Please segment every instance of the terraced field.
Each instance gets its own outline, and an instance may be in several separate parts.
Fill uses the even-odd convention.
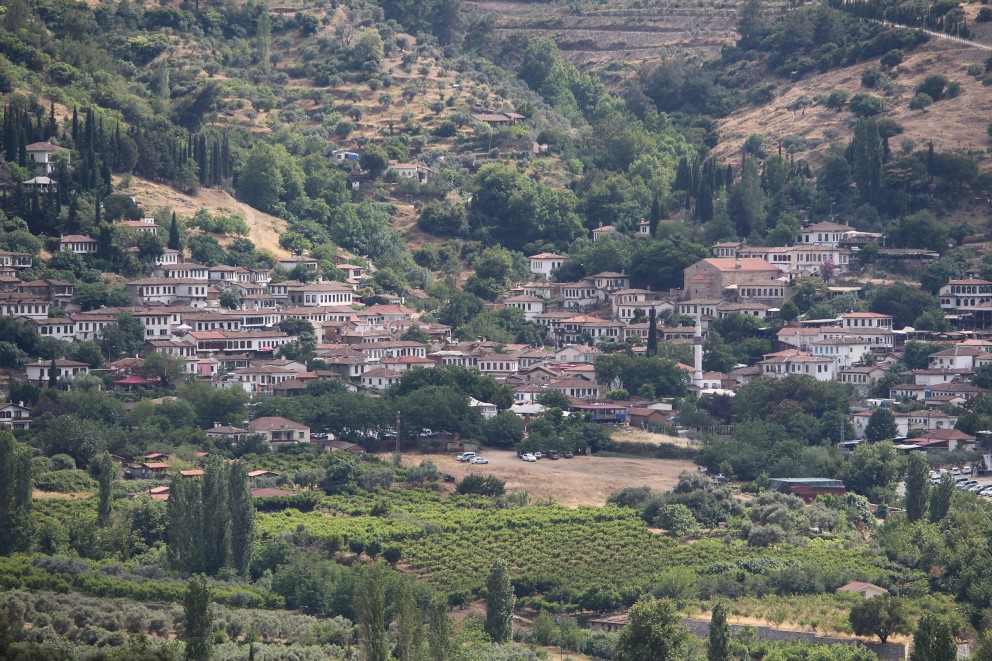
[[[691,53],[710,57],[718,54],[722,46],[736,40],[734,28],[740,3],[724,1],[706,3],[699,0],[676,0],[661,2],[620,1],[587,6],[572,2],[535,3],[506,0],[471,0],[465,3],[466,8],[481,13],[495,13],[499,16],[498,31],[501,36],[543,34],[555,37],[562,51],[575,63],[600,68],[612,63],[634,66],[646,61],[678,53]],[[783,11],[786,3],[767,3],[769,12]]]

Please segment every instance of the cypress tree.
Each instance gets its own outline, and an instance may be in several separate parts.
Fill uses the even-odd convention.
[[[73,108],[71,128],[71,133],[73,144],[78,147],[79,135],[79,130],[78,107],[74,106]]]
[[[484,631],[495,643],[506,643],[512,638],[512,619],[515,602],[515,597],[506,562],[498,559],[493,566],[487,580],[487,601]]]
[[[646,352],[647,357],[651,357],[657,353],[657,336],[656,319],[657,321],[656,309],[652,307],[649,312],[649,323]]]
[[[58,370],[56,360],[53,356],[49,367],[49,371],[48,388],[55,388],[57,384],[57,372]]]
[[[4,556],[17,552],[30,552],[33,537],[34,523],[31,511],[32,499],[32,450],[28,445],[18,442],[10,432],[0,429],[0,556]]]
[[[651,237],[656,236],[657,227],[662,217],[662,211],[661,202],[657,193],[655,193],[649,215],[649,228]]]
[[[705,180],[701,183],[697,203],[696,212],[699,220],[704,223],[709,222],[713,219],[714,209],[712,191],[709,183]]]
[[[180,250],[181,242],[178,226],[176,213],[174,211],[172,214],[167,247],[173,250]]]

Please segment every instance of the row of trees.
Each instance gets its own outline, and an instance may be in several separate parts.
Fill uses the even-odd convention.
[[[226,462],[218,457],[206,462],[202,477],[185,477],[177,474],[170,485],[167,513],[167,529],[169,560],[174,567],[186,572],[201,572],[213,574],[228,566],[244,577],[249,572],[255,538],[255,510],[249,486],[246,466],[239,462]]]

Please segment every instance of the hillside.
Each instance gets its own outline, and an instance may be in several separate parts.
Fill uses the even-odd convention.
[[[181,216],[191,216],[199,210],[204,209],[213,214],[240,215],[244,218],[250,229],[249,238],[258,249],[266,250],[276,257],[290,256],[290,252],[279,245],[279,236],[287,230],[287,222],[283,219],[261,212],[237,200],[228,193],[220,189],[202,188],[195,194],[181,192],[172,187],[132,177],[126,187],[122,186],[119,179],[114,183],[119,192],[135,196],[138,204],[150,214],[161,208],[170,208]]]
[[[839,112],[817,104],[802,110],[790,110],[802,96],[810,100],[844,89],[851,94],[865,91],[885,100],[885,111],[877,117],[892,119],[904,128],[904,132],[891,141],[894,152],[906,138],[921,146],[932,140],[935,149],[943,151],[962,149],[977,156],[984,170],[992,165],[984,154],[989,140],[981,124],[976,125],[976,118],[988,118],[992,112],[992,96],[982,81],[965,72],[970,65],[983,64],[990,54],[989,50],[934,37],[929,42],[906,53],[904,61],[893,71],[890,88],[884,91],[871,90],[862,85],[861,76],[865,69],[878,66],[877,59],[805,77],[797,82],[778,81],[774,99],[768,104],[743,108],[718,122],[721,140],[712,153],[719,159],[733,161],[747,137],[753,134],[763,134],[770,148],[785,141],[793,143],[786,149],[798,159],[817,161],[832,140],[848,141],[854,116],[846,110]],[[929,75],[943,75],[961,84],[961,94],[921,110],[911,110],[908,106],[917,85]]]

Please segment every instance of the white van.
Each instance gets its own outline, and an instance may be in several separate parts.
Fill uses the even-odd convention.
[[[476,456],[476,452],[465,452],[460,454],[456,457],[459,462],[469,462],[472,458]]]

